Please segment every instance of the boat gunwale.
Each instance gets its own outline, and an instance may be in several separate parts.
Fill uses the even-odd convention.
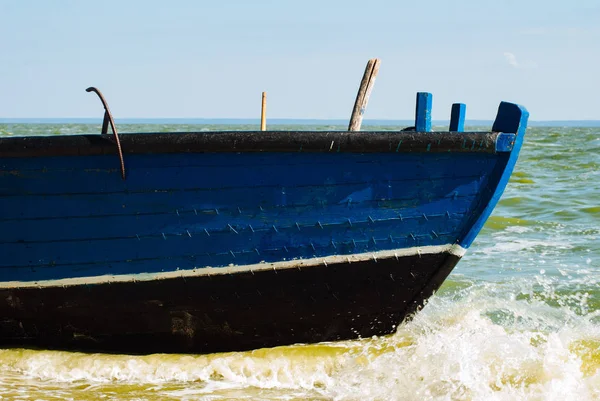
[[[512,151],[512,146],[506,146],[506,135],[509,135],[508,142],[514,142],[514,135],[491,131],[457,132],[440,131],[430,132],[398,131],[361,131],[357,132],[335,131],[208,131],[204,132],[135,133],[125,133],[119,134],[124,154],[212,153],[294,152],[333,153],[438,153],[449,152],[472,153],[494,153]],[[113,135],[87,134],[73,135],[26,136],[0,138],[0,158],[61,156],[76,156],[116,154]]]

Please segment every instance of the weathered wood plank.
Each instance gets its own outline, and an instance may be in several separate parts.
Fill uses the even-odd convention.
[[[141,153],[157,155],[191,153],[230,153],[243,154],[247,153],[288,152],[294,154],[301,152],[328,153],[378,153],[449,152],[478,152],[495,153],[497,133],[481,132],[469,132],[459,136],[449,132],[424,133],[416,136],[409,132],[376,131],[362,132],[322,131],[222,131],[217,133],[213,132],[149,133],[121,134],[120,139],[129,164],[132,155]],[[33,157],[56,156],[114,155],[114,142],[109,138],[98,135],[59,135],[53,136],[6,137],[0,139],[0,167],[8,163],[8,159]],[[118,164],[113,161],[110,168],[118,168]],[[234,161],[237,156],[227,156]],[[76,163],[79,158],[73,158],[72,163]],[[32,163],[27,159],[25,165]]]
[[[375,80],[377,74],[379,69],[380,60],[376,58],[368,60],[363,77],[360,84],[350,120],[348,131],[359,131],[361,127],[363,117]]]

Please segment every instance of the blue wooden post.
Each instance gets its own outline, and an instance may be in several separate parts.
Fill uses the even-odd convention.
[[[451,111],[451,117],[450,122],[449,131],[454,132],[464,132],[464,125],[466,110],[466,105],[461,103],[453,103]]]
[[[431,132],[431,118],[432,98],[432,94],[427,92],[417,92],[416,102],[415,125],[415,131],[420,132]]]
[[[492,131],[496,132],[513,133],[519,133],[523,135],[526,127],[529,114],[527,110],[521,106],[513,103],[502,101],[499,106],[496,118],[493,124]]]

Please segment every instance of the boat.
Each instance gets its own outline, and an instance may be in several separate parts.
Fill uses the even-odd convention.
[[[522,145],[529,113],[519,104],[501,101],[491,130],[464,132],[464,104],[454,104],[448,131],[431,130],[431,93],[418,92],[414,126],[393,131],[258,131],[117,133],[110,111],[99,91],[87,89],[100,95],[106,111],[101,134],[0,137],[0,347],[19,347],[133,354],[230,352],[292,344],[345,340],[390,334],[419,311],[459,262],[492,212],[506,186]]]

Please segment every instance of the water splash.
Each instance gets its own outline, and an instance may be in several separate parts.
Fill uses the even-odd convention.
[[[4,383],[0,390],[2,397],[16,396],[14,385],[19,383],[31,397],[34,393],[82,399],[92,390],[108,397],[138,399],[223,399],[251,397],[265,399],[321,399],[358,400],[373,399],[426,400],[530,399],[549,400],[570,399],[591,400],[600,396],[600,310],[590,310],[587,296],[559,295],[547,277],[537,276],[534,281],[510,280],[504,283],[473,283],[469,281],[450,281],[410,323],[402,325],[394,335],[357,341],[272,348],[250,352],[207,355],[166,355],[132,356],[21,350],[0,350],[0,373]]]

